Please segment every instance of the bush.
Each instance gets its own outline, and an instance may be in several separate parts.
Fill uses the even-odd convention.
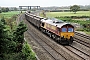
[[[25,59],[26,57],[26,60],[36,60],[35,53],[33,52],[32,51],[29,45],[25,42],[24,46],[23,44],[22,52],[24,56]]]
[[[55,17],[66,22],[69,21],[69,22],[73,20],[71,18],[67,18],[63,17],[62,18],[58,17]]]
[[[73,18],[71,19],[76,18],[90,18],[90,16],[62,16],[64,17],[60,16],[62,17],[55,17],[58,18]]]
[[[22,51],[17,53],[13,52],[15,53],[11,53],[7,54],[5,53],[3,54],[3,58],[0,58],[0,60],[36,60],[35,53],[33,52],[32,51],[29,45],[27,45],[29,44],[25,42],[23,45]]]

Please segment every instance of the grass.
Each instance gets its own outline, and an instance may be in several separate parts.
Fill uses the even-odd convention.
[[[90,32],[84,32],[89,35],[90,35]]]
[[[0,18],[4,16],[6,18],[11,18],[12,16],[20,13],[19,11],[11,11],[7,12],[4,12],[0,13]]]
[[[77,11],[75,15],[74,12],[47,12],[46,15],[48,17],[53,17],[66,16],[90,16],[90,11],[78,11],[78,13]]]

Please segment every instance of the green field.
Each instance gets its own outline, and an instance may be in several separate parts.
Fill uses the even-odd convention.
[[[47,12],[46,15],[48,17],[58,17],[58,19],[65,20],[69,22],[78,23],[83,25],[84,24],[88,24],[90,21],[82,21],[82,19],[75,20],[70,18],[62,18],[60,17],[69,16],[90,16],[90,11],[78,11],[75,15],[74,12]],[[90,32],[88,32],[85,30],[86,31],[83,30],[84,33],[85,31],[85,33],[90,35]]]
[[[74,12],[47,12],[46,15],[48,17],[53,17],[66,16],[90,16],[90,11],[78,11],[78,13],[77,11],[75,15]]]
[[[0,18],[4,16],[5,18],[9,18],[16,14],[19,14],[21,12],[17,11],[11,11],[9,12],[4,12],[0,13]]]

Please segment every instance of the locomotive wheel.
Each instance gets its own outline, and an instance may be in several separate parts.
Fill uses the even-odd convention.
[[[56,41],[59,43],[60,42],[60,38],[58,37],[56,37]]]
[[[55,39],[57,37],[53,34],[52,33],[52,38]]]
[[[50,32],[49,37],[52,37],[52,34]]]

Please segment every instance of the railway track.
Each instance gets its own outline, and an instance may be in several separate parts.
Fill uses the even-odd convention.
[[[90,47],[89,44],[90,46],[89,41],[88,38],[86,41],[82,39],[74,38],[75,40],[73,44],[69,46],[64,46],[60,45],[55,42],[54,43],[52,39],[47,37],[46,34],[44,37],[43,35],[45,34],[41,34],[40,31],[39,32],[36,28],[32,29],[31,27],[33,26],[29,25],[28,29],[29,27],[29,30],[27,31],[32,38],[39,44],[41,45],[39,46],[43,46],[42,47],[46,52],[47,50],[47,54],[51,55],[49,56],[53,58],[50,60],[90,60]],[[22,19],[24,18],[20,17],[21,20],[24,20]],[[28,22],[25,24],[29,24]],[[37,32],[38,33],[35,32],[36,30]]]
[[[45,39],[42,34],[40,35],[41,32],[39,32],[37,31],[38,33],[34,32],[37,30],[35,27],[34,30],[31,29],[28,32],[33,37],[34,40],[38,42],[38,44],[40,44],[40,46],[42,46],[44,48],[44,50],[46,50],[49,53],[50,56],[52,56],[52,57],[54,60],[68,60],[62,54],[58,53],[56,49],[53,48],[53,46],[52,46],[53,44],[47,43],[48,42],[51,42],[47,40],[47,37]],[[31,30],[31,32],[30,31]],[[34,35],[33,35],[34,34]],[[47,41],[46,40],[47,40]]]
[[[86,53],[88,53],[81,50],[78,50],[79,48],[77,48],[77,46],[73,45],[72,46],[66,46],[64,47],[64,46],[62,46],[55,43],[51,43],[53,41],[52,39],[47,39],[47,37],[45,38],[44,37],[40,37],[44,35],[40,35],[39,31],[38,33],[33,32],[32,34],[34,33],[35,35],[34,36],[35,36],[34,39],[36,39],[38,41],[38,44],[41,44],[41,46],[45,46],[43,47],[51,56],[54,57],[53,59],[57,60],[56,59],[59,59],[60,60],[60,58],[57,58],[57,56],[62,56],[62,59],[61,60],[64,59],[64,60],[73,60],[74,59],[74,60],[89,60],[90,58],[89,57],[90,55]],[[49,45],[50,47],[47,47],[45,44]],[[43,41],[44,43],[40,42]],[[41,41],[38,41],[38,40],[41,40]],[[33,31],[36,29],[32,30]],[[37,38],[35,38],[37,36]],[[49,42],[48,40],[50,40]],[[54,51],[54,53],[52,53]],[[84,58],[83,58],[84,55]],[[70,51],[70,50],[72,50]],[[55,52],[55,51],[57,51]],[[29,32],[28,32],[29,33]],[[40,36],[39,35],[40,35]],[[79,43],[80,44],[80,43]],[[43,45],[44,44],[44,45]],[[90,49],[89,49],[90,50]],[[49,52],[48,51],[49,51]],[[51,51],[51,52],[50,51]],[[54,55],[53,55],[54,54]]]
[[[77,32],[75,32],[74,41],[75,41],[89,48],[90,48],[90,36],[85,35]]]
[[[43,49],[47,51],[47,54],[48,52],[50,56],[55,60],[61,60],[59,59],[64,60],[66,60],[66,58],[64,57],[54,49],[53,49],[51,45],[46,43],[45,40],[47,39],[43,39],[40,35],[36,34],[34,30],[30,31],[31,30],[27,31],[30,35],[31,36],[32,36],[35,41],[41,46],[43,47],[41,48],[45,48]]]
[[[90,36],[80,33],[76,32],[74,33],[79,36],[87,39],[90,40]]]
[[[65,46],[66,49],[70,51],[74,54],[80,57],[81,58],[83,59],[81,60],[90,60],[90,55],[87,54],[74,47],[72,46]]]
[[[67,60],[62,56],[55,50],[49,45],[45,42],[41,39],[43,38],[41,38],[37,35],[39,37],[36,38],[35,34],[36,35],[34,32],[35,35],[32,35],[32,32],[28,32],[30,31],[27,32],[33,37],[33,39],[37,41],[39,45],[43,47],[45,51],[46,49],[47,53],[49,53],[50,56],[55,60],[60,60],[58,59]]]
[[[81,53],[79,54],[77,54],[76,52],[74,53],[78,55],[79,55],[83,58],[88,57],[86,58],[90,58],[90,53],[88,52],[83,51],[85,50],[81,50],[75,46],[71,45],[69,46],[71,47]],[[85,57],[82,56],[80,55],[85,55],[83,56]]]
[[[89,48],[90,48],[90,43],[89,42],[85,42],[85,40],[77,39],[79,38],[74,37],[74,41],[75,41]]]

